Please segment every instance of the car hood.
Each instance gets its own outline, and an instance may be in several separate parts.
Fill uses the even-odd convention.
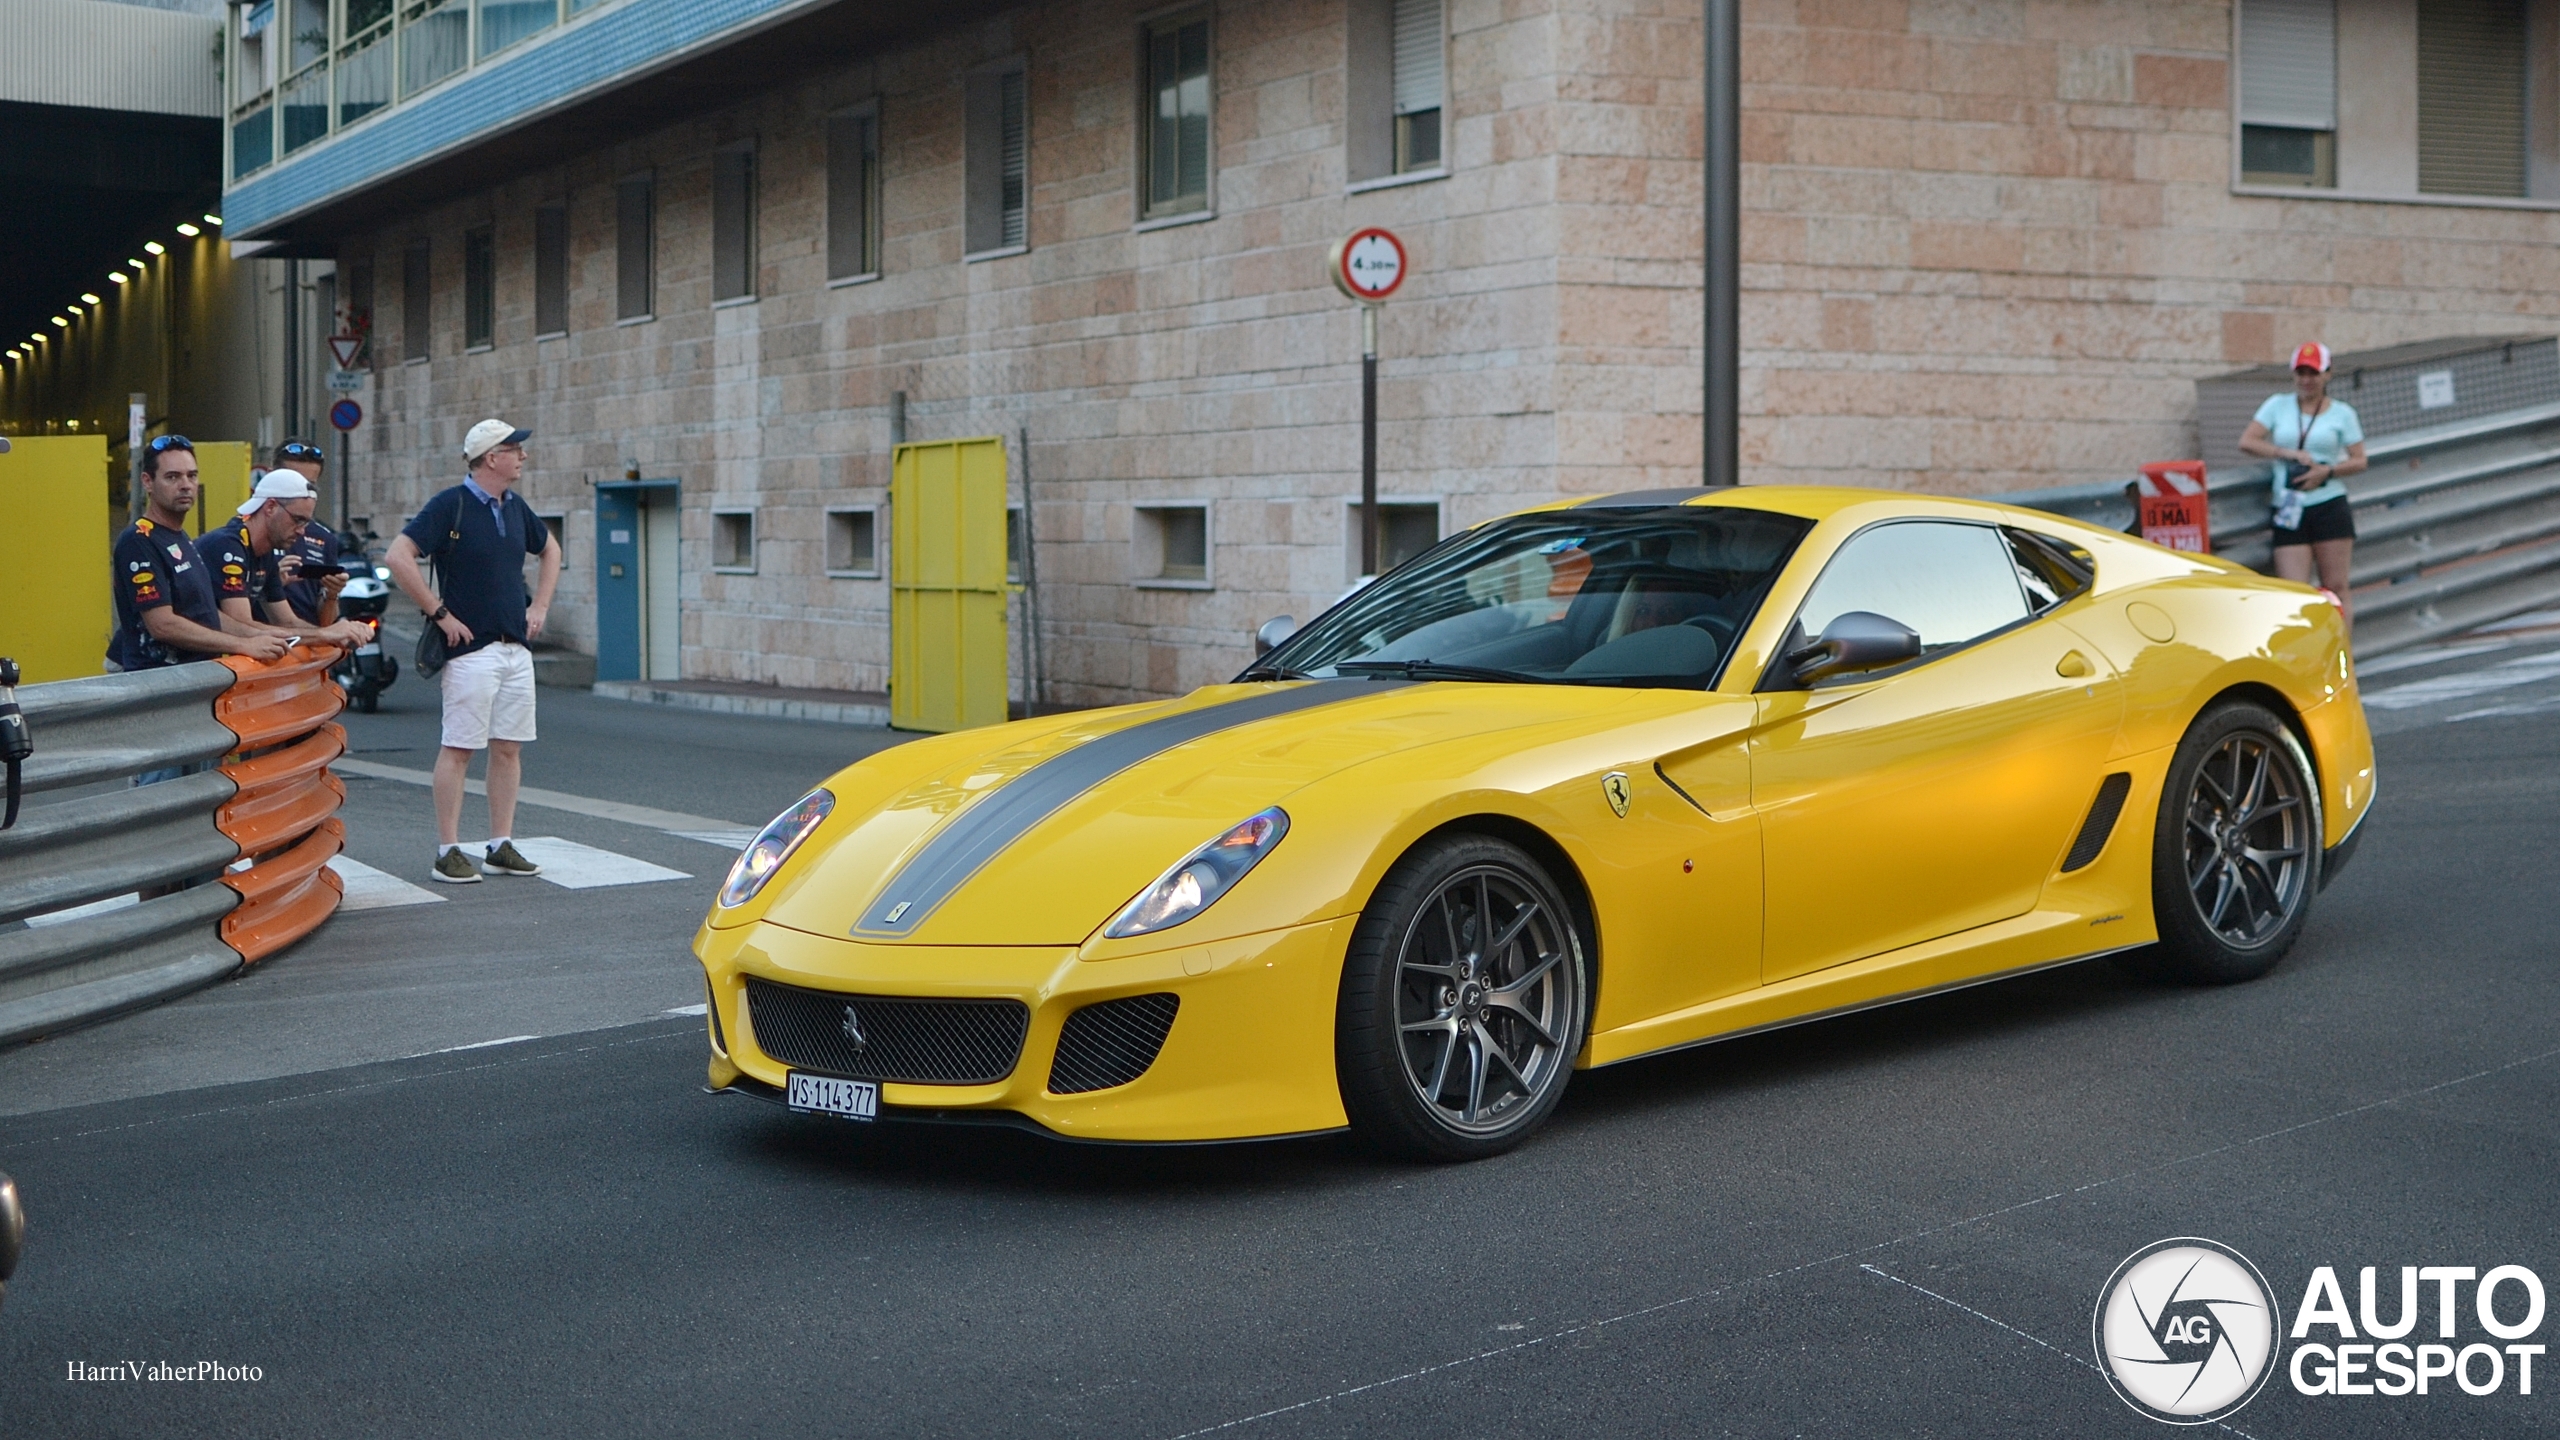
[[[944,945],[1073,945],[1083,942],[1164,871],[1235,823],[1351,766],[1467,736],[1586,717],[1603,721],[1631,692],[1595,688],[1343,680],[1209,687],[1178,700],[1008,725],[896,748],[848,769],[831,781],[839,807],[779,877],[761,919],[811,933],[885,943]],[[1282,848],[1328,843],[1296,824]]]

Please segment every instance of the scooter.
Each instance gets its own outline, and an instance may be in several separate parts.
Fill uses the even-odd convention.
[[[388,607],[391,589],[388,570],[374,565],[368,556],[358,551],[342,563],[348,579],[338,598],[341,618],[363,621],[372,627],[372,637],[339,662],[332,675],[345,689],[350,704],[361,713],[376,713],[380,697],[399,677],[399,665],[381,644],[381,620]]]

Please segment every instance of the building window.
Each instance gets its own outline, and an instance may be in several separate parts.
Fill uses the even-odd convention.
[[[720,511],[713,514],[713,569],[728,573],[753,573],[755,569],[755,514],[751,511]]]
[[[1385,182],[1397,176],[1438,174],[1445,165],[1445,16],[1443,0],[1350,0],[1347,29],[1347,97],[1352,119],[1347,131],[1346,176],[1355,184]]]
[[[2337,117],[2336,0],[2246,0],[2241,12],[2239,83],[2241,168],[2243,183],[2318,187],[2334,187]]]
[[[642,174],[619,182],[616,194],[617,226],[617,318],[625,321],[649,319],[654,313],[653,269],[654,177]]]
[[[282,46],[286,77],[281,90],[282,151],[287,155],[328,134],[331,102],[329,69],[331,0],[286,0],[288,20]]]
[[[483,226],[465,232],[463,239],[464,261],[464,340],[466,349],[483,349],[491,346],[494,338],[494,235],[491,227]]]
[[[1138,585],[1179,588],[1207,588],[1210,582],[1210,543],[1207,506],[1198,502],[1137,506],[1133,531],[1133,573]]]
[[[1431,548],[1440,538],[1440,505],[1431,501],[1382,501],[1379,508],[1378,573],[1383,574]],[[1356,500],[1346,505],[1346,579],[1357,579],[1361,571],[1363,508]]]
[[[567,518],[565,514],[553,513],[538,516],[552,540],[559,546],[562,557],[562,569],[568,569]]]
[[[430,355],[431,299],[431,241],[423,238],[410,242],[403,255],[403,354],[407,360],[424,360]]]
[[[2508,197],[2526,196],[2526,21],[2523,0],[2425,0],[2417,6],[2417,142],[2418,188],[2423,193]]]
[[[751,298],[756,292],[756,152],[751,142],[718,150],[713,156],[712,217],[713,301]]]
[[[563,204],[538,207],[535,212],[535,328],[538,337],[564,334],[568,328],[568,238],[567,209]]]
[[[826,510],[826,572],[831,576],[857,578],[876,578],[879,573],[877,542],[877,511],[869,507]]]
[[[830,116],[827,123],[827,271],[829,280],[847,280],[876,274],[879,269],[877,220],[879,185],[878,114],[874,104]]]
[[[1207,14],[1195,11],[1147,26],[1144,152],[1144,219],[1208,210],[1211,122],[1210,35]]]
[[[233,8],[237,26],[232,32],[231,175],[238,178],[271,163],[275,156],[274,86],[278,67],[275,0],[257,0]]]
[[[411,96],[465,67],[469,62],[470,12],[467,0],[406,0],[400,18],[401,96]]]
[[[981,72],[967,77],[965,96],[965,189],[964,250],[971,256],[1011,252],[1027,247],[1027,101],[1025,72],[1018,60],[1007,68]]]
[[[558,0],[478,0],[479,22],[478,56],[484,58],[505,47],[549,28],[559,19]]]
[[[344,126],[390,104],[394,95],[393,0],[345,0],[340,42],[337,52],[337,124]]]

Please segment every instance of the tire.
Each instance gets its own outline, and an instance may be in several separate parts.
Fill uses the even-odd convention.
[[[2235,701],[2208,708],[2183,737],[2167,773],[2155,836],[2153,898],[2160,944],[2141,966],[2164,979],[2191,984],[2233,984],[2262,977],[2289,950],[2307,921],[2322,862],[2320,798],[2315,775],[2298,739],[2279,717],[2258,704]]]
[[[1337,1073],[1354,1133],[1374,1149],[1403,1159],[1445,1162],[1486,1158],[1512,1149],[1542,1124],[1562,1097],[1588,1021],[1589,971],[1581,931],[1561,889],[1538,861],[1517,846],[1493,837],[1460,833],[1427,841],[1396,864],[1366,906],[1348,949],[1337,1011]],[[1495,926],[1490,956],[1483,942],[1488,914]]]
[[[378,712],[379,698],[378,693],[368,690],[360,693],[357,699],[357,708],[360,713],[371,714]]]

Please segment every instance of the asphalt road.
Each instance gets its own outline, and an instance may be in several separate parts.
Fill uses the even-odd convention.
[[[2263,982],[2213,992],[2152,987],[2096,964],[1577,1077],[1551,1128],[1510,1157],[1431,1170],[1373,1161],[1339,1140],[1149,1152],[1045,1143],[1009,1133],[839,1125],[701,1093],[701,1022],[661,1013],[699,998],[682,948],[723,857],[710,843],[558,811],[544,830],[692,876],[586,890],[494,880],[431,904],[351,914],[252,976],[159,1010],[0,1055],[0,1151],[34,1210],[27,1261],[0,1314],[0,1432],[12,1435],[1749,1435],[2140,1435],[2166,1433],[2120,1404],[2091,1364],[2091,1307],[2120,1259],[2163,1236],[2205,1235],[2252,1258],[2290,1321],[2313,1266],[2370,1266],[2523,1264],[2560,1287],[2553,851],[2560,830],[2560,661],[2546,675],[2377,707],[2385,788],[2370,834],[2287,962]],[[531,783],[752,824],[799,792],[834,751],[887,737],[657,712],[549,693]],[[2541,1368],[2532,1394],[2304,1397],[2279,1376],[2225,1428],[2248,1437],[2535,1434],[2555,1428]],[[350,788],[357,858],[421,879],[423,790],[373,780]],[[66,1367],[138,1358],[258,1367],[254,1382],[75,1382]],[[2549,641],[2367,677],[2373,694],[2556,653]],[[384,764],[416,720],[386,715],[350,726]]]

